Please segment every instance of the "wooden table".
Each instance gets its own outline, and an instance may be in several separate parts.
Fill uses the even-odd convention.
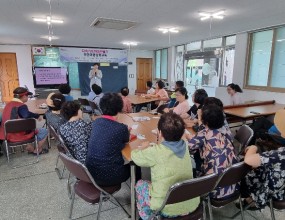
[[[29,101],[25,103],[28,107],[29,111],[42,115],[47,111],[47,107],[46,109],[42,109],[41,110],[40,105],[47,102],[46,101],[45,99],[37,99],[33,100],[27,100]],[[0,108],[0,112],[3,112],[3,109],[5,108]]]
[[[147,98],[140,95],[128,95],[128,97],[133,105],[143,104],[152,102],[153,101],[157,101],[160,99],[156,97]]]
[[[275,114],[277,110],[285,108],[285,106],[284,104],[280,104],[274,103],[275,104],[260,105],[256,106],[242,107],[232,108],[224,109],[224,112],[228,115],[234,116],[240,118],[245,121],[249,119],[253,119],[257,117],[270,115]]]

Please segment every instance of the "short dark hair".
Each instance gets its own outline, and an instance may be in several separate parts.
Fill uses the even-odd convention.
[[[176,86],[179,88],[184,87],[184,82],[182,81],[176,81]]]
[[[232,84],[228,84],[227,87],[229,87],[235,91],[236,92],[242,93],[243,92],[239,85],[238,84],[230,83]]]
[[[63,104],[61,109],[61,113],[66,120],[70,120],[71,117],[72,119],[72,117],[77,115],[78,113],[79,108],[80,110],[80,104],[78,102],[74,101],[68,101]]]
[[[122,111],[123,107],[123,102],[122,98],[119,94],[115,93],[105,93],[103,97],[101,98],[100,103],[100,107],[103,114],[103,115],[107,115],[114,116],[118,114],[118,113]]]
[[[147,81],[146,83],[147,87],[152,88],[153,84],[151,81]]]
[[[205,98],[204,102],[204,106],[212,104],[214,104],[222,108],[223,108],[223,102],[219,99],[215,97],[208,97],[206,98]]]
[[[101,94],[102,92],[102,88],[96,84],[93,84],[92,87],[91,86],[93,92],[97,95]]]
[[[54,107],[50,107],[50,109],[56,111],[60,110],[62,106],[65,101],[65,98],[63,94],[59,93],[57,93],[53,94],[50,98],[52,100]]]
[[[182,118],[178,115],[174,113],[170,112],[168,113],[166,113],[161,116],[158,122],[158,130],[161,131],[161,132],[163,136],[166,141],[177,141],[181,140],[185,130],[185,124]]]
[[[165,86],[164,82],[162,80],[158,80],[160,81],[157,81],[157,84],[160,89],[164,88]]]
[[[203,89],[197,89],[194,94],[194,102],[199,104],[202,105],[204,104],[205,97],[206,99],[208,96],[207,92]]]
[[[129,91],[128,87],[123,87],[121,90],[121,94],[124,96],[128,96],[129,95]]]
[[[202,120],[203,124],[207,125],[211,130],[221,128],[224,124],[224,120],[225,120],[224,116],[223,109],[215,104],[209,104],[211,105],[204,106],[202,109]]]
[[[188,93],[186,88],[184,87],[179,87],[181,88],[178,88],[174,91],[176,92],[180,92],[184,97],[185,95],[185,99],[188,99]]]
[[[71,87],[67,84],[61,84],[59,87],[59,92],[63,94],[69,94],[71,90]]]
[[[99,68],[100,64],[98,63],[94,63],[93,66],[97,65]]]

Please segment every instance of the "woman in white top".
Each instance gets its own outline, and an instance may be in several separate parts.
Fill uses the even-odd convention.
[[[92,91],[92,85],[95,84],[101,87],[102,89],[102,85],[101,80],[103,76],[102,73],[102,71],[98,69],[99,65],[100,64],[96,63],[93,65],[93,69],[91,69],[89,73],[90,83],[90,87]]]
[[[185,87],[180,87],[182,88],[178,88],[175,90],[176,100],[177,101],[174,106],[176,107],[172,108],[165,108],[163,111],[167,113],[168,112],[171,110],[173,110],[173,112],[177,114],[183,118],[189,117],[188,116],[187,112],[190,110],[190,106],[188,100],[187,101],[188,97],[187,90]],[[178,101],[178,106],[177,104]]]
[[[231,83],[232,84],[228,84],[227,89],[227,91],[230,96],[230,105],[238,105],[243,103],[243,101],[239,93],[242,93],[243,92],[241,88],[237,84]]]

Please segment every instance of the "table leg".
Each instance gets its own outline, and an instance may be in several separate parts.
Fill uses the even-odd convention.
[[[130,166],[131,172],[131,220],[136,220],[136,208],[135,189],[136,173],[136,168],[135,164],[131,163],[130,165],[132,166]]]

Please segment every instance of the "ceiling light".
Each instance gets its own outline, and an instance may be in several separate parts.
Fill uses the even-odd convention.
[[[137,42],[127,41],[123,42],[124,45],[131,46],[136,46],[139,44]]]
[[[173,27],[171,28],[159,28],[157,29],[163,33],[163,34],[168,33],[178,33],[179,31],[177,28]]]
[[[200,19],[201,21],[206,20],[210,18],[213,19],[211,18],[219,19],[223,19],[224,17],[225,10],[220,10],[216,12],[199,12],[199,16],[201,17]]]
[[[52,36],[48,36],[48,40],[51,41],[52,40]]]
[[[54,19],[50,16],[45,17],[47,18],[39,18],[33,17],[33,20],[37,22],[45,22],[49,25],[52,23],[63,23],[63,20],[61,19]]]

